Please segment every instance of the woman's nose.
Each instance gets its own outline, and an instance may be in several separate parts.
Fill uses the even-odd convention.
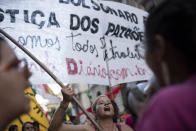
[[[110,104],[108,103],[103,104],[106,106]]]

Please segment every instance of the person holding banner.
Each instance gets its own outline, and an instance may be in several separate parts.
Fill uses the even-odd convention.
[[[0,37],[0,106],[1,104],[0,113],[0,130],[3,131],[10,122],[24,113],[27,113],[30,109],[30,100],[24,93],[24,89],[28,87],[30,84],[28,80],[31,75],[31,73],[29,72],[26,64],[23,65],[23,67],[20,66],[22,61],[18,60],[13,50],[9,47],[7,43],[4,39]]]
[[[193,103],[196,98],[196,61],[195,63],[196,55],[196,0],[166,0],[160,5],[151,12],[147,20],[146,25],[145,35],[146,43],[145,41],[146,49],[146,60],[149,66],[155,74],[160,86],[164,87],[157,93],[153,97],[147,107],[143,115],[138,122],[136,130],[139,131],[196,131],[196,104]]]
[[[118,110],[117,105],[110,100],[107,96],[103,95],[100,95],[96,100],[93,105],[93,110],[95,114],[95,117],[99,125],[102,129],[102,131],[132,131],[132,129],[128,126],[124,124],[116,123],[115,122],[117,118]],[[63,124],[63,118],[66,108],[67,110],[68,105],[72,98],[73,94],[73,92],[71,88],[68,87],[70,86],[64,86],[66,87],[62,88],[63,100],[54,115],[50,125],[48,129],[48,131],[94,131],[96,130],[95,127],[89,124],[90,125],[73,125]]]

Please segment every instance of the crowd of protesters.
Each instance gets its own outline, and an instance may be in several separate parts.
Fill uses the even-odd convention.
[[[120,117],[125,125],[116,120],[119,118],[118,108],[115,102],[104,95],[99,96],[95,101],[92,107],[94,118],[103,131],[129,131],[133,130],[140,131],[196,131],[196,104],[194,104],[196,89],[196,64],[194,60],[196,57],[196,0],[166,0],[153,10],[149,14],[148,18],[145,24],[145,39],[144,43],[146,51],[145,57],[147,63],[153,72],[156,79],[146,93],[146,94],[139,95],[138,91],[131,91],[127,93],[127,107],[129,115],[126,117]],[[5,106],[0,107],[0,130],[4,130],[11,121],[21,115],[21,114],[29,112],[29,98],[25,96],[24,89],[30,84],[28,80],[31,75],[26,65],[21,68],[19,65],[21,61],[16,56],[14,52],[8,45],[4,39],[0,37],[0,104]],[[63,121],[64,113],[72,99],[73,91],[68,85],[62,88],[63,100],[55,113],[48,129],[48,131],[89,131],[98,130],[91,124],[82,125],[64,124]],[[32,123],[28,122],[24,123],[22,131],[32,128],[32,131],[36,131],[35,127]],[[158,82],[160,89],[155,88]],[[17,130],[16,126],[10,127]]]
[[[22,124],[22,131],[40,131],[39,123],[37,121],[33,122],[28,122],[28,121]],[[19,131],[18,126],[14,124],[15,125],[10,125],[8,131]]]

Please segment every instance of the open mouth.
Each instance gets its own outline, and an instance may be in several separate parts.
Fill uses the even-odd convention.
[[[110,111],[110,108],[109,107],[105,107],[104,110],[105,111]]]

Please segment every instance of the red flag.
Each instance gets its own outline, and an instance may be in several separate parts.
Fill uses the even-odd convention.
[[[121,85],[119,86],[118,86],[114,88],[112,88],[112,91],[114,99],[115,99],[115,98],[122,87]],[[109,96],[107,97],[111,99],[111,97],[110,92],[108,92],[107,91],[106,96]]]

